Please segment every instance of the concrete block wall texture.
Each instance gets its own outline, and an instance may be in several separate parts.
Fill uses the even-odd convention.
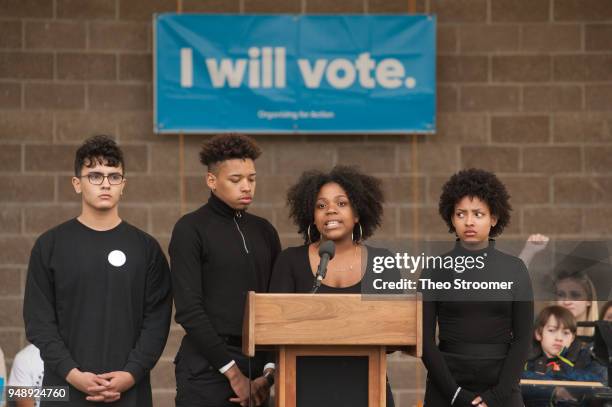
[[[450,238],[435,209],[441,185],[451,173],[466,167],[480,167],[495,171],[509,187],[515,212],[506,237],[523,237],[536,231],[559,237],[609,237],[612,224],[612,2],[608,0],[418,0],[416,10],[438,15],[438,117],[437,134],[413,137],[364,135],[342,136],[256,136],[265,151],[258,163],[259,183],[253,211],[270,219],[280,231],[284,247],[300,243],[284,206],[285,190],[307,168],[329,168],[336,164],[354,164],[382,179],[386,194],[385,221],[376,237],[391,240],[414,236],[415,210],[419,237]],[[100,132],[115,135],[126,152],[128,184],[121,212],[125,219],[155,235],[166,248],[172,226],[181,213],[177,136],[159,136],[152,133],[151,14],[177,10],[177,0],[0,0],[0,235],[0,342],[9,362],[25,343],[21,314],[25,272],[31,246],[39,233],[79,213],[79,203],[69,184],[75,147],[86,137]],[[408,10],[408,0],[182,0],[183,12],[266,13],[402,13]],[[395,354],[389,358],[389,374],[399,407],[413,406],[422,396],[425,374],[419,360]],[[156,406],[173,406],[174,382],[172,359],[183,332],[174,324],[165,353],[152,374]],[[198,207],[207,197],[196,152],[206,136],[185,136],[185,177],[187,209]],[[414,148],[418,148],[416,163],[412,161]]]

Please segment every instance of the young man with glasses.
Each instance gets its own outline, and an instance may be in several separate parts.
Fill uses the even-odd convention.
[[[44,364],[43,386],[69,386],[69,403],[58,401],[57,406],[84,406],[96,402],[112,402],[118,406],[153,406],[149,373],[161,355],[168,335],[172,307],[170,274],[167,262],[157,240],[121,219],[118,212],[118,204],[126,184],[123,155],[116,143],[107,136],[93,136],[77,150],[75,161],[75,176],[71,179],[74,190],[82,198],[82,210],[79,216],[47,231],[37,239],[30,257],[24,302],[24,315],[27,339],[39,348]],[[43,401],[43,406],[56,404]]]
[[[214,137],[203,145],[200,155],[201,163],[208,167],[205,181],[212,192],[207,204],[181,218],[174,227],[169,249],[177,320],[185,329],[186,333],[175,360],[177,387],[176,406],[183,407],[257,406],[265,403],[273,380],[273,367],[265,364],[265,358],[262,354],[250,360],[241,353],[243,313],[248,291],[267,292],[273,263],[281,249],[277,232],[267,220],[246,212],[254,197],[256,182],[255,161],[262,152],[252,139],[241,135],[222,135]],[[257,377],[250,382],[247,376]]]

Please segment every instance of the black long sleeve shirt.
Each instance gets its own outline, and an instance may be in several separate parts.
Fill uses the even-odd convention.
[[[533,296],[528,272],[523,262],[519,259],[496,250],[492,240],[488,248],[480,251],[468,251],[458,244],[449,256],[486,256],[485,269],[468,271],[458,274],[449,270],[426,270],[421,278],[428,278],[438,281],[451,281],[457,277],[469,281],[508,281],[513,283],[512,290],[503,292],[449,291],[433,291],[423,290],[423,354],[422,359],[428,371],[428,377],[435,383],[436,387],[450,403],[459,385],[453,375],[435,341],[436,321],[439,327],[439,339],[446,342],[464,344],[509,344],[509,350],[502,364],[496,385],[490,387],[480,395],[489,407],[503,406],[505,400],[519,381],[528,352],[532,337],[533,317]],[[454,405],[469,405],[474,395],[463,389]]]
[[[235,211],[212,193],[207,204],[181,218],[174,227],[170,244],[171,270],[176,310],[175,319],[187,331],[179,353],[196,352],[205,358],[218,370],[232,360],[222,336],[241,336],[244,308],[248,291],[267,292],[273,264],[280,250],[280,242],[277,232],[267,220],[243,211]]]
[[[169,330],[172,306],[170,273],[166,259],[156,240],[144,232],[125,222],[108,231],[96,231],[73,219],[46,232],[38,238],[31,252],[24,301],[24,316],[27,339],[39,348],[44,364],[44,386],[67,385],[66,376],[74,368],[97,374],[123,370],[132,374],[137,383],[120,397],[116,405],[140,407],[152,405],[149,373],[163,352]],[[85,395],[71,387],[71,405],[94,405],[85,400]]]

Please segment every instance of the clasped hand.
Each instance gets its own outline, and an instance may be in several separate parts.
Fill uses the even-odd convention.
[[[109,403],[119,400],[122,393],[131,388],[135,383],[134,377],[129,373],[125,371],[117,371],[101,374],[96,374],[89,372],[82,372],[74,367],[69,373],[66,379],[70,384],[83,393],[87,394],[86,398],[88,401]]]
[[[484,401],[480,396],[478,396],[472,401],[472,405],[473,405],[477,407],[487,407],[487,405]]]
[[[259,406],[268,399],[270,389],[266,378],[262,376],[250,381],[247,377],[243,375],[237,367],[233,366],[227,374],[232,389],[237,396],[229,399],[229,401],[239,404],[243,407],[249,406],[249,397],[253,402],[253,406]]]

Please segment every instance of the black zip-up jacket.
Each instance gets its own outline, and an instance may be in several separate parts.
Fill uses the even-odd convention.
[[[212,193],[207,204],[181,218],[174,227],[169,248],[171,271],[176,310],[175,320],[187,331],[178,353],[197,352],[218,370],[232,360],[222,336],[241,336],[244,308],[248,291],[267,292],[272,268],[281,247],[277,232],[267,220],[251,214],[233,209]]]

